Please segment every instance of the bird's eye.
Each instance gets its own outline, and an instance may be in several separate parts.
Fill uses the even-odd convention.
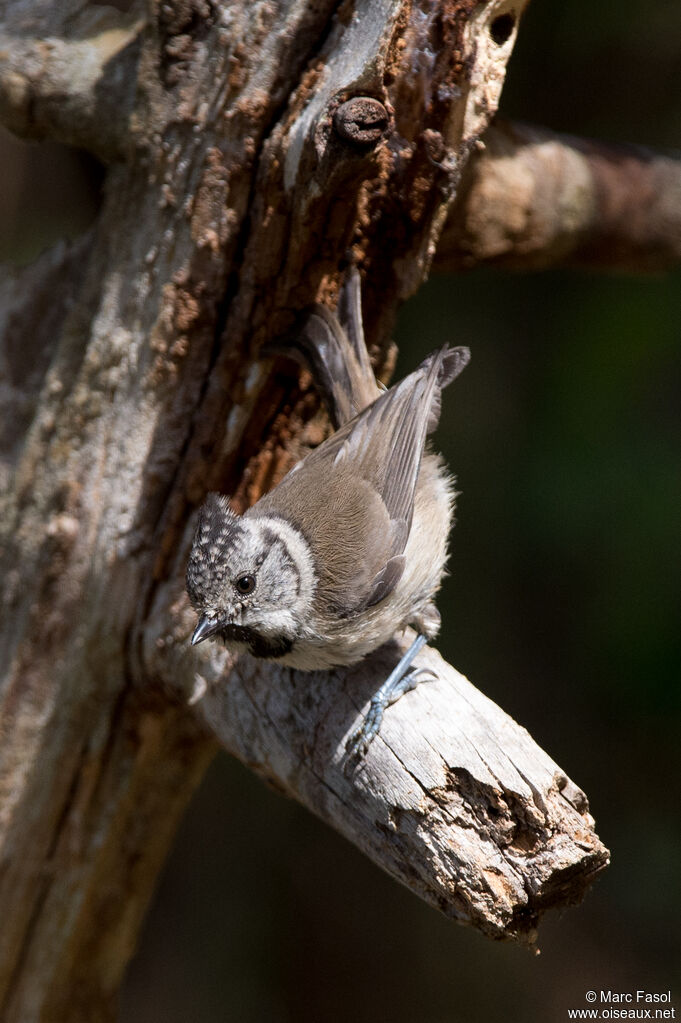
[[[248,595],[254,591],[256,584],[256,579],[254,575],[250,574],[246,574],[236,579],[235,586],[238,592],[242,595]]]

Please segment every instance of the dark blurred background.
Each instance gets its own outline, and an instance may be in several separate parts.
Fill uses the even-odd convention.
[[[160,883],[121,1000],[122,1023],[288,1023],[406,1021],[429,1023],[562,1023],[590,989],[668,991],[681,1015],[680,943],[681,879],[679,628],[681,561],[681,356],[681,274],[641,278],[560,272],[516,276],[487,272],[431,281],[404,307],[397,330],[400,376],[442,340],[471,345],[473,364],[447,395],[437,442],[458,477],[461,495],[451,563],[441,600],[443,654],[517,719],[588,794],[601,838],[612,849],[612,864],[579,907],[548,918],[540,930],[541,957],[487,940],[442,918],[375,868],[366,858],[300,807],[272,793],[239,763],[218,756],[186,817]],[[502,101],[502,114],[574,134],[672,149],[681,139],[681,4],[676,0],[625,0],[614,7],[581,0],[560,4],[534,0],[522,24]],[[77,235],[95,216],[102,174],[93,162],[55,146],[25,146],[1,136],[0,259],[24,263],[59,235]]]

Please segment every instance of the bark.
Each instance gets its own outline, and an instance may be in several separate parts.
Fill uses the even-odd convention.
[[[438,246],[434,268],[445,273],[482,265],[519,269],[542,269],[559,266],[582,266],[635,272],[669,270],[681,262],[681,162],[677,157],[657,154],[640,147],[607,144],[554,134],[531,126],[497,122],[483,136],[477,156],[469,162]]]
[[[391,872],[446,912],[495,936],[530,936],[542,909],[576,899],[607,860],[582,795],[520,729],[431,652],[441,678],[392,707],[365,764],[347,777],[341,770],[342,741],[395,651],[384,650],[352,672],[306,676],[187,645],[192,623],[182,581],[197,506],[211,487],[232,494],[241,507],[258,497],[323,430],[313,390],[256,359],[259,345],[288,327],[298,310],[315,299],[333,301],[348,257],[365,272],[366,329],[379,365],[398,303],[424,279],[465,162],[496,108],[522,4],[378,0],[354,5],[186,0],[108,18],[105,44],[87,6],[20,0],[5,10],[0,114],[10,126],[77,142],[110,159],[101,213],[89,239],[54,251],[13,279],[2,339],[3,397],[18,414],[17,435],[3,434],[2,656],[6,671],[0,691],[0,1004],[6,1021],[110,1019],[119,982],[174,827],[218,741],[347,834]],[[74,46],[89,47],[89,62],[76,80],[70,69]]]
[[[351,670],[308,673],[281,670],[274,676],[249,657],[234,665],[226,651],[207,646],[198,672],[195,658],[186,657],[179,638],[166,637],[155,649],[160,668],[168,656],[177,682],[185,681],[187,697],[221,744],[287,794],[299,800],[338,829],[401,882],[451,918],[473,925],[492,938],[513,938],[534,944],[538,920],[546,909],[578,902],[597,873],[608,863],[608,854],[595,835],[586,797],[521,727],[428,647],[414,662],[433,671],[437,680],[421,684],[386,711],[379,735],[360,764],[348,765],[344,744],[361,720],[369,700],[411,641],[413,634],[396,641]],[[156,611],[159,629],[168,618],[162,603]]]
[[[128,152],[129,146],[129,118],[133,108],[137,67],[144,12],[141,3],[133,3],[126,14],[106,6],[85,5],[69,0],[54,4],[30,0],[12,0],[0,6],[0,123],[16,134],[28,138],[48,137],[66,144],[84,148],[106,161]]]

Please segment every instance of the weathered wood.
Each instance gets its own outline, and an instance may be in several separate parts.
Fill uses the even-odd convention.
[[[137,1],[125,13],[104,5],[86,5],[69,0],[58,3],[40,3],[35,0],[12,0],[0,6],[0,122],[17,135],[28,138],[48,137],[66,144],[85,148],[105,161],[120,157],[129,147],[128,120],[133,108],[140,38],[144,20],[143,5]]]
[[[211,486],[234,494],[241,505],[256,498],[320,431],[315,394],[256,361],[258,344],[287,327],[298,309],[315,299],[333,300],[348,250],[366,273],[367,333],[379,362],[398,303],[424,278],[465,161],[495,110],[522,3],[466,1],[413,5],[400,0],[362,1],[349,10],[327,3],[193,0],[155,5],[123,49],[136,81],[109,79],[110,61],[99,61],[87,5],[21,0],[5,11],[0,113],[11,123],[19,104],[30,121],[33,90],[39,132],[73,140],[115,160],[108,169],[102,210],[87,246],[46,257],[45,272],[22,277],[25,294],[2,337],[5,347],[32,324],[51,356],[33,379],[16,380],[6,394],[26,393],[25,436],[5,445],[7,490],[2,497],[3,678],[0,694],[0,1012],[7,1021],[109,1019],[115,992],[173,828],[218,740],[340,827],[395,874],[446,910],[494,934],[525,935],[544,905],[575,896],[605,859],[580,798],[517,728],[442,665],[443,680],[393,708],[364,768],[341,779],[337,745],[382,669],[377,660],[350,674],[321,680],[241,663],[190,705],[187,697],[206,656],[189,648],[190,616],[182,583],[194,509]],[[387,111],[378,121],[338,126],[344,103],[366,95]],[[93,63],[71,92],[63,55],[76,40],[89,41]],[[97,92],[116,88],[120,106],[107,126]],[[23,72],[12,63],[11,45],[31,38],[44,59],[23,50]],[[55,318],[36,319],[57,282],[62,295]],[[476,726],[476,754],[457,732],[462,720]],[[428,723],[431,705],[441,724]]]
[[[527,125],[497,122],[483,136],[480,149],[468,165],[438,245],[434,268],[448,273],[482,265],[519,269],[542,269],[554,266],[581,266],[637,272],[670,269],[681,262],[681,161],[677,156],[654,153],[642,147],[606,144],[557,134]]]
[[[434,669],[436,681],[423,683],[386,711],[380,732],[361,764],[350,767],[344,744],[360,722],[371,697],[413,637],[408,635],[351,669],[310,673],[268,668],[247,655],[234,664],[229,654],[214,644],[204,644],[200,666],[188,650],[182,629],[175,638],[166,632],[147,652],[159,672],[186,686],[185,697],[225,747],[277,786],[337,828],[385,869],[441,911],[496,938],[535,939],[537,921],[546,909],[578,902],[597,873],[608,863],[608,853],[596,836],[586,796],[538,746],[529,734],[430,648],[422,652],[414,663]],[[151,616],[159,628],[168,622],[162,603]]]

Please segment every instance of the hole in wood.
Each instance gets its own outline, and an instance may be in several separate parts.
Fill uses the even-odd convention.
[[[512,12],[497,16],[492,22],[490,26],[490,34],[493,40],[498,46],[502,46],[508,40],[512,33],[515,25],[515,16]]]

